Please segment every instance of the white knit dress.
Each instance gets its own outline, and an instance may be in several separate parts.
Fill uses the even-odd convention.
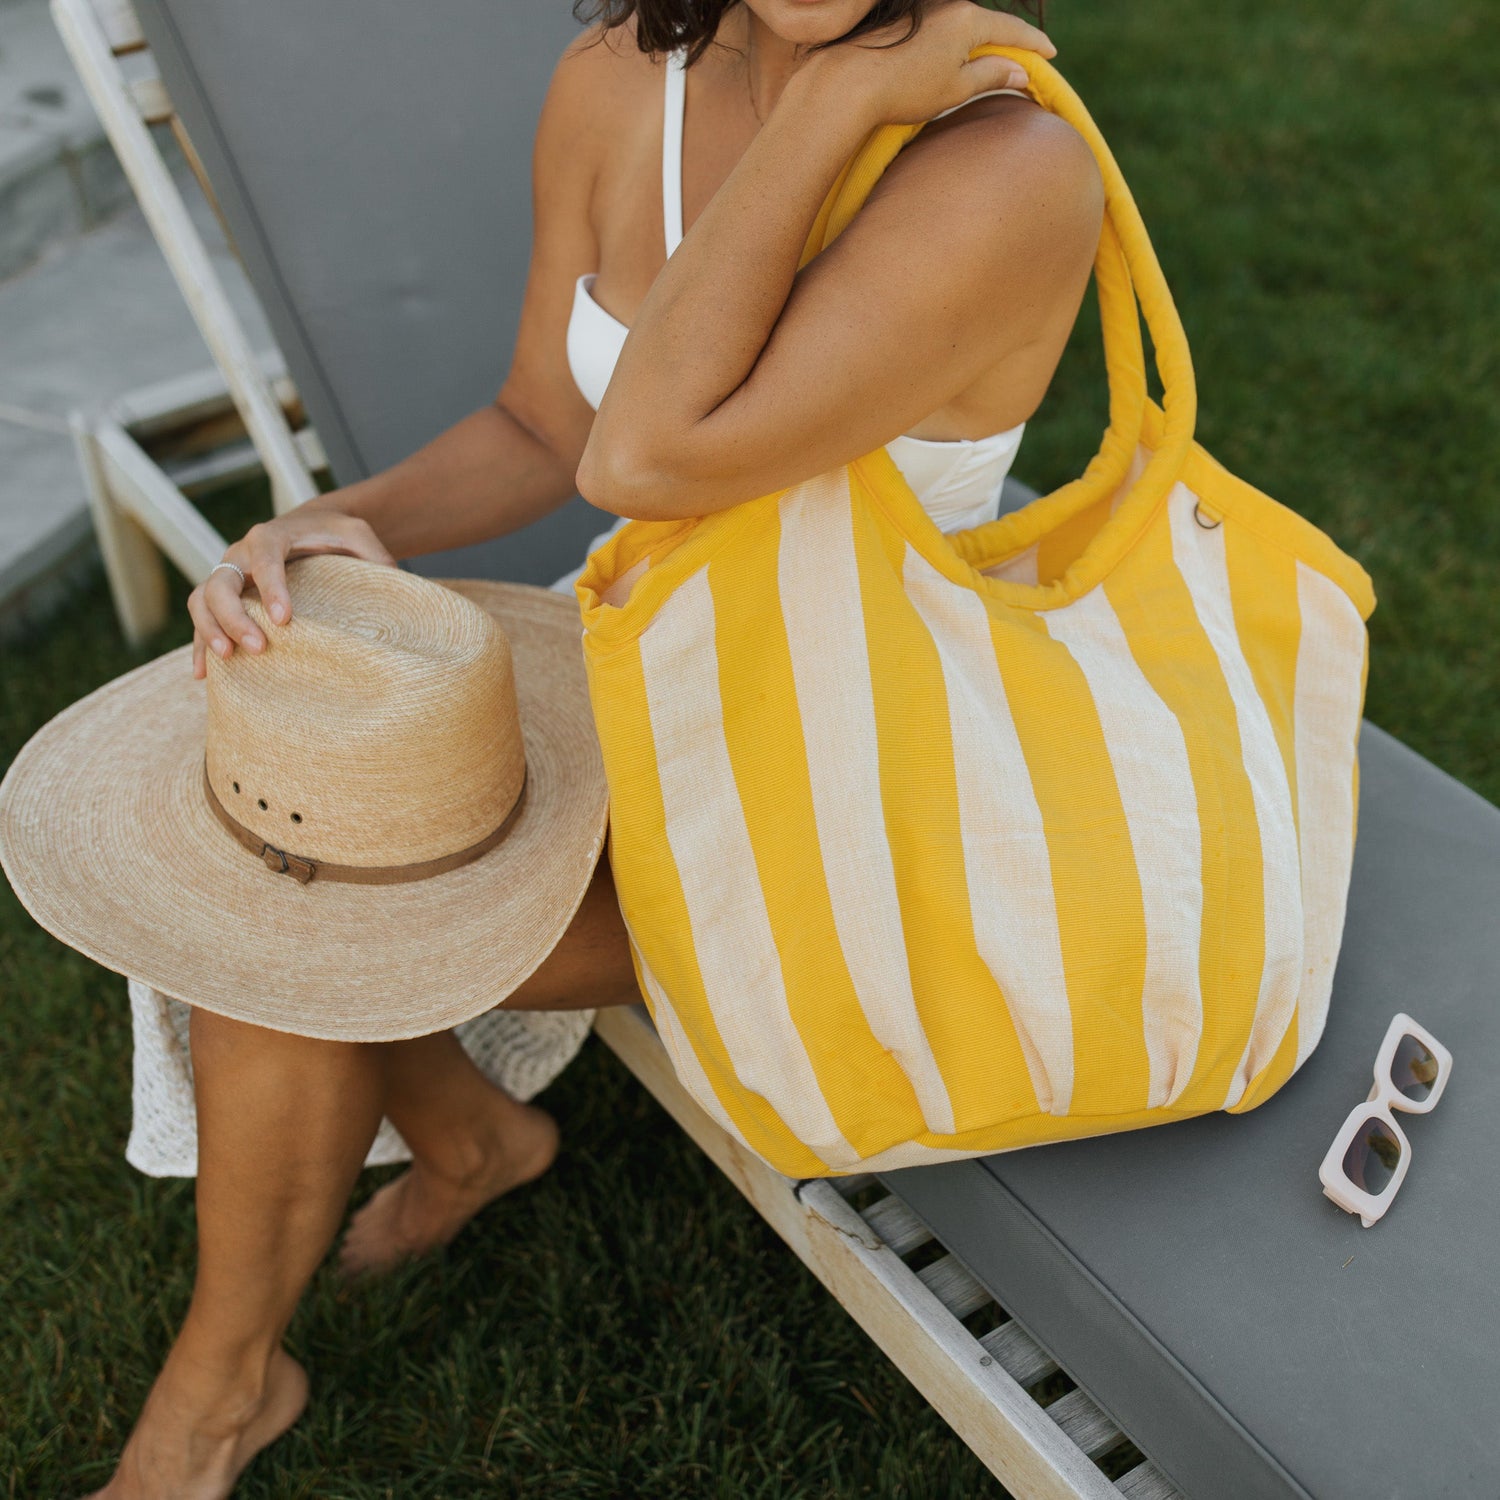
[[[188,1040],[189,1006],[133,978],[126,982],[131,1006],[134,1054],[131,1129],[125,1152],[127,1161],[141,1172],[154,1177],[192,1177],[197,1173],[197,1135],[191,1059]],[[556,1077],[579,1050],[594,1022],[594,1009],[551,1012],[490,1010],[454,1029],[462,1045],[486,1077],[517,1099],[528,1101]],[[365,1162],[370,1166],[410,1160],[410,1151],[388,1119],[382,1123]],[[574,572],[556,582],[553,589],[571,595]]]

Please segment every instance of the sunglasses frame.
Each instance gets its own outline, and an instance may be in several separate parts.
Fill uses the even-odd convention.
[[[1366,1100],[1352,1109],[1325,1155],[1318,1174],[1325,1195],[1345,1211],[1359,1215],[1364,1228],[1371,1227],[1387,1211],[1409,1169],[1412,1153],[1410,1143],[1395,1117],[1394,1110],[1423,1114],[1431,1111],[1444,1092],[1452,1067],[1452,1054],[1431,1033],[1403,1011],[1392,1017],[1374,1062],[1374,1083]],[[1401,1146],[1401,1156],[1390,1181],[1380,1194],[1371,1194],[1358,1187],[1343,1171],[1343,1156],[1359,1131],[1370,1119],[1378,1119],[1390,1128]],[[1396,1051],[1404,1035],[1411,1035],[1429,1049],[1438,1064],[1438,1077],[1425,1100],[1413,1100],[1397,1089],[1390,1074]]]

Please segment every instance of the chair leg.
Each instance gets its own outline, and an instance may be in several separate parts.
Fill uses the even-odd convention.
[[[113,495],[92,434],[85,420],[75,413],[70,425],[84,480],[97,537],[117,616],[127,641],[135,646],[165,625],[169,609],[168,582],[162,554],[145,528],[118,504]]]

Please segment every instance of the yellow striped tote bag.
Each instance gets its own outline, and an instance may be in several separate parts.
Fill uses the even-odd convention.
[[[1324,1026],[1351,868],[1372,585],[1364,570],[1312,524],[1224,470],[1194,442],[1195,386],[1184,333],[1133,200],[1103,139],[1061,76],[1032,54],[1006,51],[1030,70],[1035,97],[1085,135],[1105,176],[1108,211],[1095,268],[1112,396],[1103,447],[1079,479],[990,524],[949,536],[938,531],[883,448],[807,482],[695,521],[630,523],[594,554],[578,583],[591,692],[611,793],[611,861],[643,996],[685,1090],[734,1138],[780,1172],[802,1178],[943,1161],[1258,1106],[1309,1056]],[[829,192],[803,262],[837,236],[916,125],[874,131]],[[1141,317],[1154,345],[1163,401],[1148,399]]]

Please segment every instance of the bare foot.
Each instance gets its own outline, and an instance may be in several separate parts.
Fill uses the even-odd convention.
[[[264,1389],[252,1400],[205,1402],[205,1382],[173,1367],[170,1360],[152,1389],[111,1481],[90,1500],[225,1500],[243,1470],[258,1453],[295,1424],[307,1403],[308,1385],[305,1370],[285,1351],[277,1348],[268,1365]]]
[[[449,1243],[477,1212],[510,1190],[542,1175],[556,1158],[561,1134],[553,1117],[537,1106],[509,1107],[506,1131],[484,1144],[475,1167],[459,1176],[447,1176],[418,1159],[405,1173],[376,1192],[353,1217],[339,1252],[340,1271],[349,1277],[380,1272]]]

